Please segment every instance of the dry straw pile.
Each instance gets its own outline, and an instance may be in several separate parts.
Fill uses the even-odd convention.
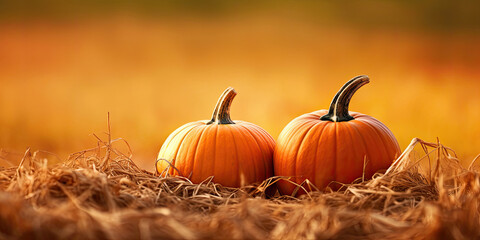
[[[99,141],[100,145],[96,148],[73,154],[62,165],[48,166],[46,161],[28,150],[19,167],[0,169],[0,239],[239,239],[448,239],[469,239],[480,238],[480,176],[473,163],[468,169],[462,167],[451,150],[438,143],[427,143],[415,138],[412,143],[385,174],[378,174],[371,180],[347,185],[338,192],[322,193],[317,192],[297,198],[276,196],[271,198],[265,198],[265,188],[281,178],[272,178],[258,186],[250,186],[239,189],[226,188],[213,183],[208,179],[200,184],[192,184],[188,179],[176,177],[161,178],[152,173],[139,169],[129,155],[121,153],[116,146],[122,141]]]

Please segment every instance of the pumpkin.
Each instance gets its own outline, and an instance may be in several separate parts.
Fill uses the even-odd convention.
[[[214,182],[230,187],[237,187],[263,181],[273,175],[273,162],[274,140],[265,130],[254,124],[243,121],[232,121],[230,117],[230,106],[237,93],[233,88],[229,87],[221,95],[215,107],[211,120],[198,121],[185,124],[171,133],[162,146],[157,159],[156,168],[159,173],[188,177],[194,183],[200,183],[212,175]]]
[[[341,185],[337,183],[350,183],[356,179],[362,177],[370,178],[373,174],[379,170],[388,168],[396,157],[400,155],[400,149],[396,139],[390,130],[383,124],[375,118],[361,113],[348,111],[350,101],[355,92],[361,87],[369,82],[369,78],[365,76],[358,76],[347,82],[334,97],[328,110],[320,110],[305,114],[294,119],[283,129],[278,138],[274,155],[274,175],[292,177],[289,179],[298,184],[302,184],[307,179],[318,189],[323,190],[328,186],[335,190]],[[282,179],[277,185],[281,193],[291,195],[298,186]],[[297,195],[305,193],[301,188]]]

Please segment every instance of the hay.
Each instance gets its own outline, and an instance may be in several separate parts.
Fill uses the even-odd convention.
[[[48,166],[47,161],[28,149],[18,168],[4,168],[0,170],[0,239],[267,239],[472,239],[480,237],[480,179],[474,163],[468,168],[463,168],[451,150],[438,143],[428,143],[416,138],[385,174],[377,173],[372,180],[362,181],[346,185],[337,192],[314,192],[299,198],[284,196],[265,197],[265,189],[286,178],[274,177],[259,185],[240,188],[226,188],[212,182],[212,177],[199,184],[193,184],[186,178],[170,176],[160,178],[153,173],[138,168],[132,160],[131,153],[125,154],[118,150],[117,144],[127,143],[120,139],[103,141],[99,138],[99,147],[72,154],[63,164]]]

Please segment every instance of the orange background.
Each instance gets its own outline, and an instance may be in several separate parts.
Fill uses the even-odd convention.
[[[64,160],[69,153],[97,146],[93,133],[105,138],[107,112],[111,112],[112,136],[125,138],[133,148],[134,160],[151,171],[159,148],[170,132],[187,122],[209,118],[219,95],[229,85],[239,92],[232,106],[232,119],[245,120],[263,127],[275,138],[289,121],[304,113],[327,108],[336,91],[350,78],[362,74],[370,75],[371,83],[358,91],[351,103],[351,110],[374,116],[392,129],[403,150],[414,136],[433,142],[438,136],[442,143],[453,148],[467,162],[480,152],[480,67],[480,36],[477,6],[442,4],[365,1],[352,4],[306,2],[225,3],[220,1],[209,1],[204,4],[183,1],[164,5],[143,0],[133,4],[122,1],[113,6],[92,1],[77,5],[49,1],[28,6],[4,2],[0,15],[0,158],[6,161],[1,165],[16,164],[27,147],[49,151]],[[58,159],[47,153],[48,158]]]

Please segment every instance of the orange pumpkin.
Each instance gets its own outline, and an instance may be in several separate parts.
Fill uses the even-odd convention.
[[[278,176],[288,176],[299,185],[307,179],[317,187],[322,190],[329,185],[333,189],[337,189],[339,185],[329,183],[333,181],[343,183],[350,183],[356,179],[362,177],[370,178],[376,171],[388,168],[396,157],[400,155],[400,148],[392,132],[383,124],[373,117],[360,113],[348,111],[350,99],[359,88],[369,82],[369,78],[365,76],[358,76],[347,82],[334,97],[329,110],[321,110],[305,114],[292,120],[283,130],[278,138],[274,155],[274,174]],[[291,195],[297,187],[293,184],[285,181],[280,181],[277,185],[281,193]],[[300,194],[305,192],[300,190]]]
[[[273,175],[273,165],[272,161],[275,142],[273,138],[264,130],[258,126],[248,122],[240,121],[232,121],[230,117],[230,106],[236,94],[234,88],[227,88],[218,100],[211,120],[198,121],[185,124],[173,132],[164,143],[158,155],[156,166],[158,172],[187,177],[194,183],[198,183],[213,175],[213,181],[229,187],[239,187],[243,184],[249,184],[262,181]]]

